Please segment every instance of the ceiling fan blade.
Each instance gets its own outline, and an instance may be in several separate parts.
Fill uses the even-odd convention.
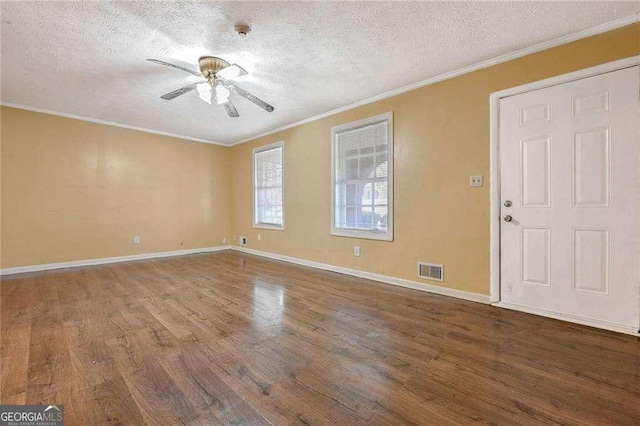
[[[226,80],[231,80],[249,74],[243,68],[236,64],[233,64],[217,72],[216,75],[220,78]]]
[[[199,83],[193,83],[189,85],[178,89],[161,96],[162,99],[167,100],[171,100],[175,98],[191,91],[195,89]]]
[[[248,92],[236,86],[226,83],[222,83],[225,87],[243,97],[268,112],[274,112],[274,107],[264,101],[260,99]]]
[[[155,59],[147,59],[147,61],[166,66],[170,67],[187,72],[193,75],[200,77],[202,77],[202,74],[198,71],[190,69],[177,65]]]
[[[231,101],[232,100],[228,100],[224,105],[228,115],[231,117],[235,118],[239,117],[239,114],[235,106]]]

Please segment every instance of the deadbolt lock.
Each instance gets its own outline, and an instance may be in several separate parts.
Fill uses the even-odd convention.
[[[513,219],[511,215],[507,215],[504,217],[504,221],[507,222],[512,222]]]

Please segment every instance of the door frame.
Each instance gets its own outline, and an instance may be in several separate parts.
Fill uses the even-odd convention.
[[[640,55],[637,55],[573,72],[522,85],[492,93],[489,100],[490,104],[490,303],[495,306],[518,310],[545,316],[631,334],[638,336],[640,324],[633,331],[604,323],[597,323],[580,318],[536,309],[510,305],[500,301],[500,225],[501,198],[500,161],[500,137],[499,133],[500,101],[503,98],[578,80],[635,66],[640,64]]]

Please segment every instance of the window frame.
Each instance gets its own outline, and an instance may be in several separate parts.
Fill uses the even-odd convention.
[[[253,224],[253,228],[273,230],[284,231],[285,229],[285,152],[284,141],[280,141],[274,143],[254,148],[252,152],[253,163],[252,176],[252,191]],[[261,223],[256,220],[258,219],[257,208],[258,204],[257,199],[257,175],[256,171],[257,163],[257,154],[279,148],[281,149],[282,184],[281,188],[282,192],[282,225],[275,224]]]
[[[393,131],[393,111],[351,122],[331,128],[331,235],[335,236],[386,241],[393,241],[394,237],[393,224],[394,209],[393,176],[394,150]],[[366,230],[359,230],[336,227],[336,198],[336,152],[336,135],[343,132],[355,130],[386,121],[388,124],[387,128],[388,160],[387,169],[388,173],[387,192],[388,199],[387,210],[387,231],[384,233]]]

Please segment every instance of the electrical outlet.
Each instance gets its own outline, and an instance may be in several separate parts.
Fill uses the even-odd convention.
[[[240,243],[241,245],[246,246],[247,246],[248,242],[248,241],[247,237],[243,236],[241,236],[239,237]]]
[[[140,242],[140,237],[138,236],[134,236],[133,239],[133,243],[135,244],[139,244]]]
[[[359,257],[360,255],[360,247],[358,246],[354,246],[353,250],[354,256]]]
[[[470,176],[470,180],[469,185],[471,187],[482,187],[483,185],[483,175],[473,175],[475,176]]]
[[[222,239],[222,243],[226,243],[227,241],[226,237],[223,237]]]
[[[257,241],[261,241],[261,234],[257,234]]]

